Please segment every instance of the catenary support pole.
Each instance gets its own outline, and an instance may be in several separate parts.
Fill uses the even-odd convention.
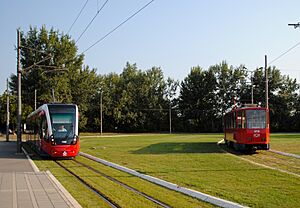
[[[6,120],[6,140],[8,143],[9,139],[9,125],[10,115],[9,102],[10,104],[9,97],[9,90],[8,88],[9,82],[7,78],[7,87],[6,91],[7,101],[7,105]]]
[[[254,97],[253,92],[254,94],[253,89],[253,71],[251,71],[251,104],[254,104],[254,100],[253,95]]]
[[[22,132],[21,131],[21,117],[22,113],[21,104],[21,73],[20,54],[20,49],[21,51],[20,44],[20,32],[18,28],[17,33],[17,87],[18,85],[17,90],[17,152],[20,153],[21,153]]]
[[[266,95],[265,93],[266,101],[266,108],[269,108],[269,104],[268,91],[268,75],[267,60],[267,55],[265,55],[265,91]]]
[[[170,102],[169,109],[169,133],[172,134],[172,121],[171,112],[172,114],[171,109],[171,104]]]
[[[37,102],[36,104],[37,100],[36,102],[37,96],[37,90],[35,88],[34,95],[34,109],[36,110],[37,106]]]
[[[100,95],[100,133],[102,137],[103,127],[103,120],[102,109],[103,111],[102,106],[103,93],[101,90]]]

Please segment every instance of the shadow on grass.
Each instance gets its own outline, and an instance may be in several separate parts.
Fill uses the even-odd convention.
[[[250,155],[252,155],[259,154],[254,150],[255,151],[251,150],[236,150],[232,147],[228,147],[228,146],[224,144],[220,144],[219,147],[223,149],[225,151],[229,153],[233,154],[237,156]]]
[[[178,143],[172,142],[170,143],[161,143],[153,144],[143,148],[133,151],[131,152],[134,154],[159,154],[180,153],[223,153],[219,147],[217,146],[216,142],[199,142],[195,143],[189,142],[190,143],[182,142]]]

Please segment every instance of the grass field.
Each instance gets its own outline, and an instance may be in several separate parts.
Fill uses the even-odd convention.
[[[97,163],[83,157],[77,155],[76,160],[77,160],[96,169],[101,172],[106,174],[130,186],[141,191],[149,196],[151,196],[167,204],[172,207],[212,207],[212,205],[167,189],[151,183],[128,174]],[[160,207],[155,204],[136,194],[101,176],[98,175],[82,166],[77,164],[71,160],[62,160],[58,162],[65,166],[74,173],[81,177],[82,179],[90,184],[111,199],[121,207]],[[72,175],[60,167],[52,160],[44,160],[37,156],[32,156],[32,158],[41,171],[50,170],[52,173],[82,206],[83,208],[96,207],[109,207],[106,203],[99,199],[97,195],[88,189]],[[25,143],[25,148],[28,149],[28,147]],[[35,153],[29,150],[29,153]]]
[[[272,134],[271,137],[271,149],[277,150],[281,151],[295,154],[300,155],[300,134]]]
[[[260,167],[249,163],[222,151],[215,143],[222,138],[222,134],[196,135],[180,135],[144,135],[91,138],[81,138],[81,151],[85,152],[104,159],[177,184],[219,197],[249,206],[260,207],[297,207],[300,202],[300,181],[299,177]],[[300,150],[293,147],[300,144],[300,135],[272,135],[272,140],[271,144],[274,149],[297,154]]]

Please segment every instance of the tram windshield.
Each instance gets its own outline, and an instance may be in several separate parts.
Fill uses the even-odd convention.
[[[65,140],[65,143],[70,143],[66,140],[72,139],[74,137],[75,129],[75,121],[76,123],[75,116],[75,107],[73,106],[49,106],[49,109],[51,121],[52,130],[54,138],[57,139]]]
[[[247,110],[246,113],[247,124],[247,128],[251,129],[262,128],[266,128],[266,111],[262,110]]]

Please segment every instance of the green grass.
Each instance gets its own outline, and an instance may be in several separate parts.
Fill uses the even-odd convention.
[[[300,182],[299,178],[273,170],[267,169],[254,165],[222,152],[215,143],[221,139],[224,135],[185,135],[146,135],[126,137],[118,137],[86,138],[81,138],[81,151],[88,153],[107,160],[171,182],[209,194],[249,206],[260,207],[297,207],[300,202]],[[279,137],[275,143],[285,143]]]
[[[76,159],[86,164],[87,164],[103,173],[104,173],[126,184],[139,190],[144,193],[169,205],[172,207],[211,207],[211,205],[205,203],[193,198],[186,196],[174,191],[172,191],[136,177],[126,173],[114,169],[90,160],[83,157],[77,157]],[[135,206],[138,207],[146,207],[144,206]],[[124,206],[127,207],[129,206]]]
[[[98,196],[92,191],[88,189],[80,182],[73,176],[71,174],[64,170],[59,166],[52,160],[44,160],[37,156],[31,156],[31,157],[40,170],[41,171],[43,171],[50,170],[51,172],[59,181],[81,205],[84,208],[101,207],[106,208],[110,207],[104,201],[100,200]],[[22,145],[25,147],[29,154],[34,154],[26,144]]]
[[[106,174],[115,178],[120,181],[141,191],[173,207],[213,207],[209,204],[198,200],[164,188],[120,171],[108,167],[84,158],[79,155],[76,159]],[[159,206],[141,196],[111,181],[76,163],[71,160],[61,160],[58,162],[69,168],[74,173],[78,175],[86,182],[90,184],[95,188],[101,191],[106,196],[122,207],[157,207]],[[54,161],[41,159],[40,157],[34,156],[32,158],[41,171],[50,170],[52,173],[71,194],[84,208],[93,207],[109,207],[105,202],[100,199],[96,194],[87,188],[73,176],[58,165]],[[28,150],[27,146],[25,143],[24,147]],[[29,150],[30,154],[34,152]]]
[[[270,142],[271,146],[271,150],[272,149],[289,153],[300,155],[300,134],[271,134]]]
[[[120,206],[123,207],[157,207],[155,204],[146,199],[139,195],[138,195],[116,183],[115,183],[108,179],[95,173],[92,171],[82,166],[77,164],[72,161],[62,161],[63,164],[74,173],[79,176],[86,182],[91,185],[98,190],[107,197],[112,200]]]

